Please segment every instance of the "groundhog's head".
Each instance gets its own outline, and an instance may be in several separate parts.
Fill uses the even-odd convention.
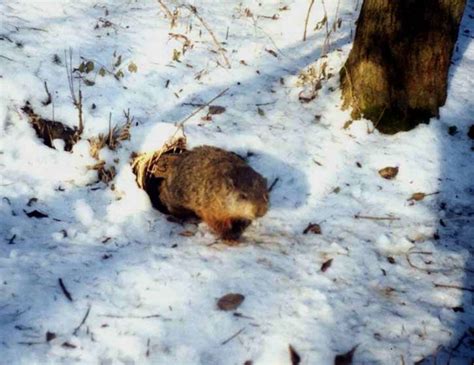
[[[228,180],[228,186],[229,192],[227,202],[226,200],[228,210],[236,215],[250,220],[258,217],[262,217],[267,212],[269,203],[269,197],[266,179],[250,167],[248,166],[243,166],[233,170],[231,175]]]

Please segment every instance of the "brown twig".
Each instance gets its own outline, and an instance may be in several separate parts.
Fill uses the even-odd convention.
[[[236,337],[241,333],[243,332],[245,328],[243,328],[241,329],[233,335],[227,339],[222,342],[221,345],[225,345],[226,344]]]
[[[454,285],[444,284],[434,283],[434,286],[440,288],[447,288],[456,289],[464,291],[474,292],[474,288],[471,288]]]
[[[74,329],[73,334],[75,336],[77,336],[77,333],[82,326],[84,324],[88,317],[91,309],[91,305],[89,305],[84,317],[83,318],[79,325]]]
[[[410,256],[412,254],[421,254],[432,255],[432,252],[414,251],[413,252],[409,252],[405,255],[406,257],[407,263],[408,261],[409,266],[415,269],[429,273],[433,272],[434,271],[426,268],[420,267],[412,263]]]
[[[58,281],[63,293],[68,300],[72,302],[74,302],[73,301],[72,297],[70,293],[65,286],[62,279],[60,278],[59,277]]]
[[[272,183],[268,189],[268,192],[271,192],[279,180],[278,176]]]
[[[221,54],[226,64],[227,68],[231,69],[231,65],[226,55],[225,54],[225,50],[217,39],[214,33],[207,23],[204,20],[199,14],[196,7],[192,6],[193,5],[188,5],[187,7],[198,19],[208,32],[210,34],[217,49]]]
[[[157,0],[160,5],[170,19],[173,19],[173,14],[169,9],[163,2],[162,0]]]
[[[79,89],[78,93],[79,97],[78,104],[75,105],[78,110],[79,126],[78,131],[79,135],[81,135],[84,129],[83,117],[83,113],[82,106],[83,106],[82,101],[82,94],[80,80],[79,81]]]
[[[355,214],[354,217],[356,219],[360,219],[377,220],[389,220],[391,221],[396,220],[400,220],[400,218],[398,217],[382,217],[368,216]]]
[[[219,98],[226,93],[229,89],[230,88],[227,88],[222,91],[216,96],[206,103],[202,104],[194,111],[193,112],[178,123],[178,127],[182,127],[186,121],[193,117],[196,114],[214,101]]]
[[[78,99],[76,96],[74,86],[74,78],[73,73],[74,71],[72,67],[72,56],[73,52],[71,48],[69,50],[69,54],[64,50],[66,73],[67,71],[68,84],[70,92],[74,105],[78,111],[79,126],[77,131],[80,136],[84,129],[83,117],[83,113],[82,108],[83,107],[82,100],[82,95],[80,79],[79,78],[78,86],[79,90],[78,91]],[[67,59],[69,55],[69,60]]]
[[[47,83],[48,82],[44,81],[44,87],[47,95],[47,99],[46,100],[42,102],[43,106],[47,106],[48,105],[52,102],[52,98],[51,94],[48,89]]]
[[[72,66],[72,50],[70,47],[69,52],[69,62],[68,59],[68,54],[66,50],[64,52],[66,73],[67,71],[68,84],[71,96],[73,100],[73,104],[76,105],[77,103],[74,87],[73,73]]]
[[[151,341],[149,337],[147,340],[147,346],[146,355],[145,353],[146,357],[149,357],[151,352],[150,349],[150,345]]]
[[[112,318],[123,319],[141,319],[160,318],[164,318],[159,314],[155,314],[142,316],[132,315],[116,315],[108,314],[105,314],[101,315],[97,315],[100,317]]]
[[[310,0],[310,2],[306,16],[305,21],[304,32],[303,37],[303,41],[306,41],[307,29],[310,13],[312,8],[314,4],[314,0]]]

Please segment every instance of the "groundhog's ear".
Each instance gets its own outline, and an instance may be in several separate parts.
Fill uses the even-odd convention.
[[[227,186],[231,189],[235,188],[235,183],[233,179],[229,177],[226,180],[226,182]]]

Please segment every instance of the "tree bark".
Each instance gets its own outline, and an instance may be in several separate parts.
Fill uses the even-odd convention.
[[[420,123],[427,123],[431,117],[439,116],[439,107],[445,104],[447,93],[448,71],[466,0],[365,0],[361,9],[352,50],[340,74],[344,107],[353,106],[352,118],[364,117],[371,120],[381,132],[390,134],[411,129]]]

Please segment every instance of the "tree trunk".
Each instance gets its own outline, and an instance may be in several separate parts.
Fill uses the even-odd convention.
[[[427,123],[431,117],[439,116],[439,107],[445,103],[447,92],[447,79],[450,62],[466,0],[365,0],[359,16],[353,48],[341,72],[341,82],[344,107],[353,106],[353,118],[364,117],[371,120],[381,132],[390,134],[411,129],[420,123]]]

